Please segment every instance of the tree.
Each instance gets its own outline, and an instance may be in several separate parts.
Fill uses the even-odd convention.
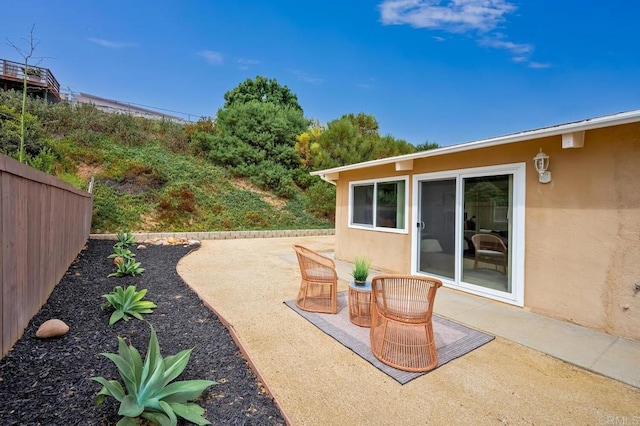
[[[366,161],[372,158],[373,145],[371,137],[365,137],[354,124],[348,116],[344,116],[339,119],[328,123],[327,130],[322,133],[319,138],[319,142],[321,149],[321,160],[316,166],[321,169],[330,168]]]
[[[274,79],[269,79],[258,75],[254,80],[248,79],[241,83],[235,88],[224,94],[225,103],[223,108],[227,108],[237,104],[247,103],[252,101],[265,102],[271,103],[285,107],[290,107],[303,113],[302,107],[299,105],[297,97],[287,86],[282,86]]]
[[[215,134],[210,137],[210,150],[209,158],[215,162],[226,166],[239,176],[250,176],[255,184],[266,189],[274,190],[278,195],[291,196],[293,191],[293,172],[300,166],[300,160],[295,148],[296,137],[307,129],[309,122],[303,116],[301,111],[291,107],[253,100],[245,103],[236,103],[218,111]]]
[[[372,160],[411,153],[415,152],[415,147],[404,140],[396,139],[389,135],[381,137],[378,132],[378,123],[374,116],[360,113],[356,115],[352,114],[343,115],[340,119],[328,123],[327,130],[322,133],[318,139],[321,150],[320,160],[313,165],[319,168],[330,168]]]
[[[18,154],[18,160],[23,163],[26,163],[25,148],[25,132],[26,134],[25,126],[26,118],[25,114],[26,110],[27,94],[27,82],[30,68],[29,61],[32,57],[36,48],[39,43],[34,39],[33,34],[36,25],[32,25],[28,42],[29,46],[27,49],[22,49],[8,39],[7,38],[7,43],[17,51],[22,57],[24,61],[23,74],[23,92],[22,107],[20,119],[20,140]]]
[[[371,115],[368,115],[363,113],[359,113],[356,115],[351,113],[344,115],[340,118],[345,118],[349,120],[357,129],[361,135],[366,136],[370,135],[374,136],[378,136],[379,125],[375,117]]]
[[[336,187],[329,183],[318,180],[310,186],[307,191],[308,200],[306,210],[320,218],[325,219],[335,224]]]
[[[435,149],[440,148],[440,146],[436,143],[427,141],[422,144],[416,145],[416,151],[423,151]]]
[[[374,146],[373,155],[373,159],[379,159],[408,154],[415,152],[416,148],[412,145],[404,140],[396,139],[389,135],[378,138]]]
[[[317,122],[312,123],[311,128],[296,137],[296,141],[295,148],[300,158],[302,168],[312,170],[315,168],[316,164],[319,164],[321,160],[320,154],[321,154],[319,139],[325,128]]]
[[[297,100],[297,96],[286,86],[282,86],[274,79],[257,76],[255,80],[248,79],[224,95],[225,105],[217,114],[214,133],[207,144],[210,149],[209,159],[226,166],[234,173],[240,176],[250,176],[253,182],[260,187],[271,190],[282,196],[292,196],[294,192],[294,180],[301,177],[299,172],[300,158],[295,148],[296,137],[308,129],[310,122],[304,118],[302,109]]]

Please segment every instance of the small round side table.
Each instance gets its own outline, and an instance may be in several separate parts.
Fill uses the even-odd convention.
[[[348,298],[350,321],[355,324],[362,327],[370,327],[371,323],[371,293],[372,289],[371,285],[371,281],[367,281],[364,286],[357,286],[353,281],[349,285]]]

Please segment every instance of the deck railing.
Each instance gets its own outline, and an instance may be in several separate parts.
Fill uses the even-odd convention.
[[[27,66],[26,72],[25,69],[24,63],[20,63],[2,59],[0,62],[0,76],[1,78],[17,82],[23,81],[26,74],[28,84],[45,88],[57,98],[60,99],[60,85],[49,69],[35,66]]]
[[[57,179],[0,154],[0,329],[2,333],[0,344],[0,357],[4,356],[21,336],[32,317],[37,313],[87,241],[90,231],[92,208],[92,195]]]

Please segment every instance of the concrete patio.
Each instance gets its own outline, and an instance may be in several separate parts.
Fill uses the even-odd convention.
[[[305,320],[282,302],[296,296],[300,277],[292,244],[301,244],[320,252],[333,253],[333,235],[255,239],[203,240],[201,248],[182,259],[178,267],[179,274],[228,325],[291,425],[374,424],[386,425],[449,424],[630,424],[640,421],[640,344],[532,313],[525,310],[443,288],[437,294],[434,311],[439,315],[497,336],[495,340],[470,353],[404,385],[399,384]],[[338,261],[339,291],[346,290],[352,265]]]

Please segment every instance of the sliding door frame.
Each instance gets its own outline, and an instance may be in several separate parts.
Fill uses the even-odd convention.
[[[441,279],[444,286],[511,304],[524,307],[525,210],[526,174],[526,163],[515,163],[510,164],[445,171],[412,175],[412,193],[411,214],[413,226],[411,256],[411,270],[414,275],[427,275],[419,270],[418,260],[419,256],[420,220],[420,206],[419,201],[420,181],[426,181],[456,178],[456,209],[455,232],[456,238],[454,279]],[[462,182],[464,178],[498,175],[513,174],[512,215],[512,234],[510,238],[511,264],[509,270],[511,281],[511,293],[502,292],[462,282],[462,237],[464,220]]]

